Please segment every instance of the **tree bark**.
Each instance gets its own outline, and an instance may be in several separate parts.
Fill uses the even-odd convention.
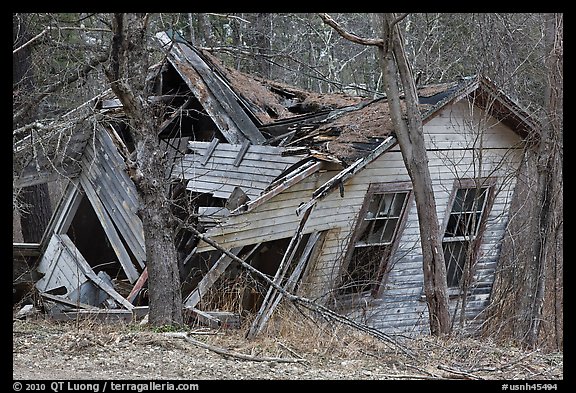
[[[535,292],[531,302],[528,306],[531,310],[528,333],[526,337],[526,344],[531,347],[536,346],[543,319],[546,288],[562,260],[561,254],[558,254],[558,241],[563,225],[563,207],[561,198],[563,189],[562,177],[563,87],[563,45],[562,41],[563,23],[563,18],[561,14],[547,14],[544,27],[546,52],[545,65],[548,78],[545,95],[545,104],[546,122],[543,126],[539,146],[537,168],[538,173],[537,196],[539,201],[535,215],[538,219],[533,246],[534,266],[531,270],[536,273],[535,282]],[[557,296],[553,291],[551,297]],[[553,284],[558,281],[552,280]]]
[[[413,76],[403,48],[402,37],[397,25],[399,19],[393,14],[383,14],[383,41],[384,45],[380,47],[387,99],[390,109],[390,115],[395,126],[396,134],[407,170],[412,182],[419,223],[423,261],[424,287],[429,313],[430,330],[433,335],[450,333],[450,319],[448,307],[446,272],[438,219],[423,134],[422,120],[418,107],[418,98]],[[397,72],[404,90],[405,114],[401,107]]]
[[[319,14],[322,20],[337,31],[342,37],[359,44],[375,46],[379,49],[385,88],[391,117],[406,167],[412,182],[419,222],[423,260],[424,287],[429,313],[430,334],[437,335],[450,333],[450,318],[448,310],[448,302],[446,272],[438,219],[423,134],[422,121],[418,106],[418,96],[411,68],[406,56],[398,24],[407,14],[396,15],[391,13],[381,15],[383,39],[366,39],[347,32],[326,14]],[[405,96],[405,111],[401,105],[398,76],[403,87]]]
[[[544,347],[554,350],[561,350],[563,341],[563,274],[563,198],[563,177],[562,173],[563,153],[563,51],[562,33],[563,19],[561,14],[547,14],[544,29],[545,46],[544,67],[547,77],[545,96],[545,115],[540,132],[538,145],[528,150],[519,174],[515,193],[511,208],[512,213],[503,245],[487,315],[485,334],[499,337],[504,340],[514,339],[520,344],[527,347]]]
[[[19,196],[19,200],[25,208],[20,213],[21,232],[24,243],[40,243],[52,213],[52,209],[48,187],[47,183],[43,183],[23,188]],[[14,100],[15,109],[20,110],[29,106],[28,100],[34,85],[32,71],[31,46],[25,46],[13,54],[13,86],[15,95]],[[14,47],[19,47],[30,39],[27,15],[14,15],[13,20],[13,35]],[[38,116],[35,111],[27,111],[26,115],[14,120],[13,127],[17,128],[24,120],[31,121]]]
[[[124,110],[130,121],[130,129],[136,148],[136,161],[129,171],[138,191],[140,202],[139,215],[143,224],[146,249],[146,264],[148,269],[149,317],[150,324],[154,326],[171,325],[179,325],[183,324],[180,281],[170,205],[166,199],[164,179],[164,163],[157,135],[159,117],[154,107],[147,103],[148,94],[145,82],[148,71],[148,56],[146,52],[146,38],[148,15],[122,14],[115,14],[112,21],[113,33],[111,48],[110,63],[106,73],[112,89],[123,105]]]

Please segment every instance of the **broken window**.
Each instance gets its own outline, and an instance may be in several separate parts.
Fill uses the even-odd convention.
[[[343,280],[342,289],[345,294],[371,291],[375,295],[378,291],[384,274],[390,258],[404,218],[410,194],[410,190],[386,190],[387,185],[371,185],[360,215],[360,219],[357,225],[353,249],[350,258]]]
[[[473,262],[474,256],[474,241],[480,233],[480,225],[485,214],[490,187],[486,186],[481,186],[477,187],[472,185],[469,187],[463,187],[456,190],[452,204],[443,238],[443,249],[446,266],[448,287],[459,287],[466,265],[466,261]]]

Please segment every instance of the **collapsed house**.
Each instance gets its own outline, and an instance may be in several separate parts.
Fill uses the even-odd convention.
[[[242,73],[223,65],[215,57],[165,33],[156,35],[167,55],[165,61],[156,66],[155,99],[168,109],[157,136],[167,158],[166,176],[171,180],[165,190],[172,200],[184,200],[187,208],[178,210],[182,217],[224,248],[267,275],[284,288],[324,304],[352,318],[389,333],[428,332],[428,312],[423,287],[422,259],[417,211],[409,177],[394,132],[386,98],[369,99],[336,94],[317,94]],[[41,278],[34,284],[47,301],[54,302],[61,314],[71,308],[120,310],[131,315],[141,311],[147,280],[145,245],[136,189],[128,174],[126,163],[135,147],[125,131],[120,102],[107,91],[76,110],[71,116],[79,118],[78,111],[97,112],[91,120],[43,135],[58,141],[52,151],[37,152],[32,159],[14,167],[14,187],[23,187],[65,176],[70,180],[40,245],[14,244],[14,256],[35,256]],[[488,79],[477,76],[451,83],[423,87],[418,90],[433,189],[440,219],[452,316],[471,332],[479,327],[488,304],[516,180],[526,141],[534,136],[538,124]],[[205,298],[218,281],[239,276],[241,268],[229,257],[183,228],[176,237],[185,307],[207,317],[217,306]],[[263,281],[241,296],[241,307],[258,313],[252,331],[259,331],[281,299],[278,294]],[[16,149],[24,149],[29,140],[24,139]]]

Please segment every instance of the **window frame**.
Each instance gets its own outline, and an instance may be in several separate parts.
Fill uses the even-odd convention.
[[[370,289],[357,292],[346,292],[340,291],[342,297],[357,295],[364,295],[369,294],[375,298],[381,296],[390,268],[390,260],[397,249],[402,234],[406,225],[407,219],[413,199],[412,182],[371,183],[369,186],[356,219],[354,229],[347,248],[344,261],[341,268],[340,279],[341,284],[348,283],[345,278],[355,250],[359,247],[363,248],[376,247],[387,247],[387,251],[382,254],[375,273],[375,283],[370,285]],[[397,224],[390,243],[378,243],[367,245],[357,245],[364,231],[360,231],[370,205],[371,200],[374,194],[382,194],[386,193],[405,193],[407,194],[401,209]]]
[[[464,270],[466,266],[462,266],[462,273],[456,285],[450,285],[448,274],[448,261],[445,260],[446,268],[446,279],[450,296],[459,293],[462,286],[463,279],[471,280],[473,268],[476,264],[478,259],[479,248],[485,231],[487,221],[494,201],[496,181],[496,177],[482,177],[480,178],[471,178],[455,179],[453,185],[446,210],[442,226],[442,235],[441,240],[443,253],[445,253],[445,244],[463,243],[467,242],[472,244],[470,268],[468,272],[468,277],[464,277]],[[480,216],[480,220],[477,224],[476,235],[448,236],[449,241],[445,239],[450,219],[453,213],[454,204],[458,191],[462,189],[473,189],[476,188],[486,188],[486,193]]]

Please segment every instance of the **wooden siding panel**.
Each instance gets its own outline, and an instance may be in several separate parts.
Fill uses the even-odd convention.
[[[142,222],[136,213],[138,208],[138,200],[136,188],[125,171],[125,163],[109,135],[105,130],[99,129],[93,144],[88,145],[82,161],[84,170],[82,176],[91,184],[104,207],[141,267],[144,267],[146,257]]]
[[[189,180],[187,188],[196,192],[211,193],[216,197],[227,199],[235,187],[239,187],[254,201],[270,184],[290,166],[301,160],[303,156],[281,156],[284,149],[279,147],[248,145],[245,153],[240,157],[244,149],[244,145],[236,144],[201,142],[191,141],[188,146],[194,152],[184,155],[178,176]]]
[[[344,183],[344,197],[336,190],[316,205],[304,230],[305,234],[320,228],[329,230],[321,253],[315,262],[314,274],[308,276],[300,286],[310,298],[328,299],[338,281],[339,269],[369,183],[409,181],[400,151],[389,151]],[[391,262],[392,269],[389,273],[380,299],[375,299],[372,305],[357,312],[358,318],[367,318],[372,326],[397,332],[428,329],[427,303],[422,299],[423,287],[422,261],[416,205],[413,200],[408,209],[408,219],[400,238],[399,246]],[[267,239],[271,236],[284,237],[292,235],[299,220],[294,209],[301,203],[306,203],[315,189],[338,172],[327,172],[321,176],[312,176],[274,197],[248,214],[239,214],[220,227],[213,228],[211,233],[230,247]],[[483,164],[481,172],[475,167],[477,150],[429,151],[429,161],[439,219],[444,221],[455,179],[479,176],[509,177],[512,169],[517,168],[522,154],[520,150],[498,149],[483,152]],[[506,213],[510,203],[514,181],[505,184],[497,183],[504,188],[497,194],[488,218],[486,231],[480,251],[482,256],[476,265],[475,275],[477,279],[471,289],[468,304],[470,315],[478,315],[488,298],[499,246],[507,220]],[[498,144],[508,142],[511,130],[503,130],[508,135],[499,139],[498,135],[501,131],[498,125],[483,136]],[[426,126],[444,127],[447,120],[440,117],[437,125],[430,124]],[[440,128],[428,128],[432,133],[441,134]],[[456,306],[457,299],[450,302],[452,308]],[[269,235],[273,231],[278,231],[281,235]]]

